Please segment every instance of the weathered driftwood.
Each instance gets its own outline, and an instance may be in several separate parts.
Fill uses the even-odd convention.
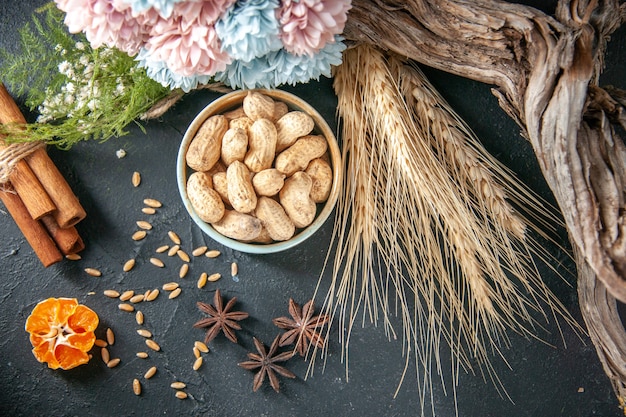
[[[620,399],[626,398],[626,336],[616,308],[616,298],[626,303],[626,148],[614,128],[616,124],[626,128],[626,100],[621,92],[597,86],[608,36],[626,20],[626,3],[618,0],[560,0],[553,17],[524,5],[488,0],[354,0],[344,34],[349,41],[368,42],[438,69],[494,85],[500,105],[520,126],[533,148],[543,173],[562,211],[577,260],[581,310],[601,361]]]

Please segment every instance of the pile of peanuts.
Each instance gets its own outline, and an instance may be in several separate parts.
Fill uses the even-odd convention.
[[[318,203],[323,203],[329,198],[333,180],[333,172],[329,160],[327,139],[321,135],[311,134],[315,126],[314,121],[306,112],[288,109],[287,104],[255,91],[250,91],[244,98],[241,107],[223,114],[211,116],[202,124],[191,141],[185,156],[187,165],[194,171],[187,180],[187,195],[197,215],[222,235],[244,242],[269,243],[288,240],[300,229],[309,226],[316,217]]]

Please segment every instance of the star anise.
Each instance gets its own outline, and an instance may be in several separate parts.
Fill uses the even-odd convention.
[[[306,303],[302,308],[290,298],[289,303],[289,312],[293,319],[286,317],[281,317],[273,319],[273,323],[280,328],[288,330],[280,337],[280,346],[285,346],[295,343],[295,348],[301,356],[305,356],[307,350],[310,344],[323,348],[326,339],[315,330],[320,328],[329,321],[329,316],[325,315],[320,315],[313,317],[314,307],[313,299]]]
[[[254,378],[253,387],[254,393],[260,388],[267,374],[271,386],[277,392],[279,392],[279,380],[276,373],[288,378],[296,378],[295,374],[277,363],[286,361],[292,357],[292,352],[283,352],[277,355],[276,354],[279,344],[280,338],[278,335],[274,340],[268,352],[265,345],[255,337],[253,340],[258,353],[248,353],[248,358],[252,360],[239,363],[239,366],[247,370],[254,370],[259,369]]]
[[[234,343],[237,343],[237,338],[234,330],[241,330],[241,326],[236,322],[249,317],[248,313],[236,311],[230,311],[233,307],[237,300],[236,296],[229,300],[224,307],[220,291],[218,288],[214,295],[214,306],[201,302],[197,302],[198,308],[210,316],[195,323],[192,327],[199,328],[207,328],[205,339],[205,343],[208,343],[216,337],[221,330],[228,339]]]

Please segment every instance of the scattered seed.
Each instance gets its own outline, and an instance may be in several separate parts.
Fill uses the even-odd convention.
[[[154,366],[150,368],[149,368],[144,375],[145,380],[146,379],[149,379],[153,377],[156,373],[157,372],[157,368],[158,367]]]
[[[157,253],[162,253],[166,252],[169,248],[169,245],[163,245],[159,247],[156,250]]]
[[[134,296],[134,291],[132,290],[127,290],[120,295],[119,299],[122,301],[127,301]]]
[[[107,362],[107,367],[109,368],[113,368],[120,364],[120,360],[121,362],[120,358],[114,358]]]
[[[168,231],[168,235],[169,237],[175,244],[180,245],[181,243],[180,237],[176,233],[172,231]]]
[[[151,291],[149,288],[144,294],[144,300],[146,300],[146,299],[149,295]]]
[[[145,329],[138,329],[137,332],[140,336],[147,338],[151,338],[152,337],[152,333],[149,331]]]
[[[170,293],[168,297],[169,299],[173,299],[177,297],[181,294],[182,289],[181,288],[177,288]]]
[[[151,207],[144,207],[141,209],[142,213],[150,215],[154,215],[156,213],[156,209]]]
[[[219,273],[215,273],[213,274],[212,274],[206,279],[210,282],[214,282],[218,281],[221,277],[221,274]]]
[[[183,391],[177,391],[175,395],[177,399],[186,399],[188,395]]]
[[[83,258],[78,254],[69,254],[64,257],[67,259],[73,261],[77,261]]]
[[[180,250],[180,246],[179,245],[175,245],[171,247],[168,252],[167,255],[171,257],[175,256],[178,251]]]
[[[129,259],[128,262],[127,260],[123,266],[123,270],[124,272],[128,272],[131,270],[132,270],[135,265],[135,259]]]
[[[214,258],[218,257],[221,253],[220,251],[216,250],[210,250],[205,253],[206,258],[207,257],[210,258]]]
[[[196,248],[192,251],[192,255],[196,257],[199,256],[201,256],[206,253],[208,248],[205,246],[201,246]]]
[[[155,199],[149,198],[145,199],[144,198],[143,203],[147,206],[153,208],[158,208],[162,207],[162,203],[159,201]]]
[[[100,353],[101,353],[101,357],[104,363],[107,364],[110,360],[110,354],[107,348],[106,347],[102,347]]]
[[[201,357],[201,353],[198,348],[194,347],[193,348],[193,353],[196,359]]]
[[[102,293],[106,296],[112,298],[118,298],[120,295],[121,294],[117,291],[113,290],[106,290]]]
[[[86,294],[90,296],[97,294],[93,291],[91,291]]]
[[[179,278],[184,278],[187,274],[189,269],[189,265],[186,263],[185,263],[181,265],[179,272]]]
[[[201,357],[197,357],[194,362],[193,366],[193,370],[197,371],[198,370],[199,370],[202,365],[203,361],[203,358]]]
[[[148,358],[148,354],[147,352],[139,351],[141,352],[137,352],[136,355],[139,358],[144,359]]]
[[[114,345],[115,341],[115,337],[114,333],[111,328],[107,328],[106,332],[106,336],[107,342],[109,345]]]
[[[184,261],[185,262],[190,262],[190,258],[188,254],[184,251],[182,250],[178,250],[176,253],[180,259]]]
[[[138,303],[143,301],[145,296],[143,295],[145,294],[138,294],[129,299],[129,301],[132,303]]]
[[[159,260],[161,259],[155,258],[150,258],[150,263],[151,263],[156,266],[160,268],[162,268],[165,266],[163,262],[163,261]]]
[[[140,230],[135,232],[134,232],[132,236],[131,235],[132,240],[137,241],[139,241],[145,238],[147,234],[148,233],[144,230]]]
[[[176,381],[170,384],[171,389],[172,388],[180,390],[180,389],[184,389],[186,386],[186,384],[182,382],[178,381]]]
[[[134,394],[138,396],[141,394],[141,385],[140,381],[136,378],[135,378],[132,385]]]
[[[143,312],[138,310],[135,315],[136,323],[139,325],[143,325],[144,321],[144,317]]]
[[[234,262],[232,263],[231,264],[231,276],[237,276],[238,272],[238,264]]]
[[[180,285],[176,282],[168,282],[170,283],[163,284],[163,285],[162,289],[165,291],[172,291],[178,288],[179,286]]]
[[[104,340],[100,339],[96,339],[94,343],[95,346],[102,348],[104,348],[108,346],[108,343]]]
[[[204,343],[200,341],[195,341],[194,343],[194,347],[198,349],[200,352],[204,353],[208,353],[209,351],[209,350],[208,346]]]
[[[139,172],[135,171],[136,172],[133,172],[131,180],[132,184],[134,187],[138,187],[140,185],[141,181],[141,176]]]
[[[208,276],[206,272],[203,272],[200,276],[197,283],[197,288],[201,289],[206,285]]]
[[[158,296],[160,292],[158,289],[153,289],[155,290],[150,291],[149,295],[146,297],[145,298],[146,301],[154,301]]]
[[[98,269],[92,268],[85,268],[84,271],[89,275],[95,277],[99,277],[103,274]]]
[[[160,347],[154,340],[150,339],[146,339],[145,342],[147,346],[151,349],[155,351],[160,351]]]
[[[130,304],[123,303],[118,305],[118,308],[123,311],[128,312],[132,312],[134,311],[134,307]]]
[[[141,229],[146,230],[151,230],[153,226],[152,225],[152,224],[146,221],[140,220],[141,221],[136,221],[136,225]]]

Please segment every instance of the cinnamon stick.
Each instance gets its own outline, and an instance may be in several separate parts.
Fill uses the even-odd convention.
[[[14,189],[19,195],[29,214],[34,219],[39,219],[45,215],[52,213],[56,210],[56,206],[42,185],[38,178],[33,172],[25,160],[21,160],[15,166],[10,176],[10,181]],[[0,140],[0,151],[3,146]]]
[[[2,192],[0,190],[0,197],[6,208],[9,213],[43,265],[47,267],[62,260],[63,256],[50,236],[42,224],[37,220],[33,219],[19,195],[7,184]]]
[[[54,163],[49,157],[44,148],[40,148],[29,155],[24,159],[34,174],[49,197],[49,199],[56,209],[52,213],[56,221],[61,228],[65,228],[73,226],[83,219],[87,215],[78,199]],[[6,124],[13,123],[27,123],[19,108],[2,83],[0,83],[0,123]],[[24,199],[24,197],[16,186],[19,195]],[[37,219],[43,216],[32,216]],[[13,184],[13,177],[11,181]]]
[[[62,228],[60,226],[52,215],[46,215],[40,220],[52,238],[63,255],[75,254],[81,251],[85,248],[83,240],[79,235],[77,229],[73,226]]]
[[[75,225],[86,217],[86,212],[73,192],[61,173],[43,148],[37,150],[25,158],[26,162],[37,177],[55,205],[57,210],[51,213],[56,221],[61,228],[68,228]]]

